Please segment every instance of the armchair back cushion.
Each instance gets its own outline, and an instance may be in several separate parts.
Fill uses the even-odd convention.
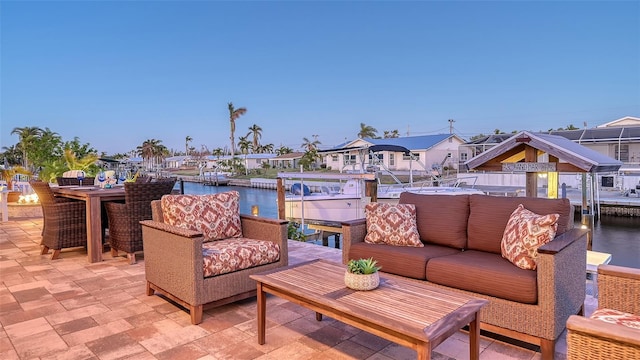
[[[203,234],[205,241],[211,241],[232,238],[242,237],[242,230],[239,211],[239,193],[236,191],[229,191],[216,194],[196,195],[166,195],[162,197],[161,202],[163,221],[167,224],[183,228],[200,232]]]
[[[552,214],[559,214],[556,235],[560,235],[573,227],[572,222],[571,205],[569,199],[556,199],[512,197],[502,197],[482,195],[469,195],[470,211],[467,231],[468,235],[467,249],[485,251],[501,255],[501,241],[507,224],[513,211],[521,204],[527,209],[537,214],[543,215]]]

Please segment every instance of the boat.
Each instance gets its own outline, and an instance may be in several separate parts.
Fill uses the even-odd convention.
[[[366,194],[365,184],[364,180],[372,180],[376,182],[376,195],[373,199],[378,202],[395,204],[399,202],[400,193],[409,192],[421,194],[455,195],[470,194],[485,194],[480,190],[470,187],[460,187],[461,181],[450,186],[428,186],[424,183],[418,184],[380,184],[373,174],[346,174],[336,175],[305,173],[278,173],[279,177],[287,178],[294,182],[290,184],[290,190],[285,196],[285,217],[303,223],[318,224],[330,224],[337,226],[341,222],[365,217],[365,206],[373,200],[371,196]],[[340,182],[330,183],[316,180],[326,180],[339,178]],[[307,185],[303,182],[307,178]]]
[[[462,186],[467,183],[463,180],[467,178],[456,178],[453,183],[449,185],[435,186],[428,182],[424,182],[411,184],[405,184],[401,183],[397,184],[378,184],[377,189],[377,201],[387,203],[397,203],[401,193],[406,192],[431,195],[453,195],[476,194],[486,194],[482,191],[475,188],[475,178],[469,177],[469,179],[474,179],[474,183],[469,186]]]
[[[229,182],[229,178],[224,174],[220,173],[205,173],[203,177],[203,181],[201,182],[205,185],[216,186],[227,186]]]
[[[285,196],[285,217],[291,219],[298,220],[302,223],[335,223],[364,217],[364,207],[371,199],[364,194],[363,180],[374,180],[374,174],[324,174],[302,173],[279,173],[278,177],[289,179],[289,190]],[[312,186],[315,191],[310,190]]]

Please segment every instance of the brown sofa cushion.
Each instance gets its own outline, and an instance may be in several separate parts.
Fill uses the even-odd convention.
[[[537,303],[537,271],[520,269],[499,255],[480,251],[468,250],[457,254],[429,259],[426,269],[427,281],[442,285],[522,303],[533,304]]]
[[[467,244],[467,230],[469,214],[469,195],[428,195],[405,192],[400,195],[399,204],[414,204],[416,207],[416,218],[418,231],[422,242],[446,246],[459,249],[465,248]]]
[[[570,219],[571,208],[569,199],[556,199],[513,197],[503,197],[473,194],[469,196],[470,211],[467,231],[468,235],[467,249],[487,251],[492,253],[501,254],[501,241],[508,221],[512,212],[522,203],[526,209],[541,215],[559,213],[558,225],[556,235],[560,235],[571,228]],[[420,232],[419,222],[417,228]]]
[[[459,253],[459,250],[447,247],[427,244],[423,247],[404,247],[381,244],[370,244],[362,242],[358,242],[351,245],[349,253],[349,259],[372,258],[378,261],[378,266],[381,266],[381,271],[403,276],[416,279],[424,280],[427,261],[431,258]]]

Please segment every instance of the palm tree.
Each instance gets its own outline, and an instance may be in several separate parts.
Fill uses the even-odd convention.
[[[247,154],[250,147],[252,146],[248,139],[248,136],[243,136],[245,137],[239,137],[238,147],[240,148],[241,153],[246,155]]]
[[[303,137],[303,141],[302,148],[309,152],[316,150],[321,143],[317,138],[312,141],[305,137]]]
[[[188,155],[189,153],[189,144],[193,139],[188,134],[185,139],[185,155]]]
[[[259,125],[254,124],[249,128],[250,132],[246,135],[252,135],[252,140],[253,148],[254,150],[258,148],[259,146],[259,140],[261,137],[262,133],[262,129]]]
[[[247,109],[242,107],[237,109],[234,106],[230,101],[228,105],[230,125],[230,143],[231,147],[230,149],[232,157],[235,154],[235,122],[238,118],[246,113]]]
[[[270,143],[271,144],[266,144],[262,146],[260,146],[261,150],[260,153],[273,153],[274,148],[274,144]]]
[[[21,159],[23,155],[18,146],[14,145],[12,145],[8,147],[2,147],[3,152],[2,154],[4,158],[3,160],[3,164],[6,165],[17,165],[21,163]]]
[[[280,156],[281,155],[288,154],[293,152],[293,149],[283,145],[282,145],[277,149],[275,151],[276,155]]]
[[[15,127],[11,132],[12,135],[16,133],[19,137],[19,146],[23,154],[23,167],[28,169],[28,153],[31,149],[33,143],[40,135],[43,131],[38,127]]]
[[[153,166],[161,161],[161,159],[169,153],[168,149],[163,145],[161,144],[161,140],[152,139],[144,141],[142,145],[137,147],[136,150],[137,154],[141,156],[143,160],[147,162],[147,168],[153,168]]]
[[[386,139],[389,138],[398,138],[399,136],[399,132],[396,128],[395,130],[389,131],[385,130],[384,133],[383,137]]]
[[[377,129],[364,123],[360,123],[360,130],[358,134],[359,139],[360,138],[376,138],[377,134]]]

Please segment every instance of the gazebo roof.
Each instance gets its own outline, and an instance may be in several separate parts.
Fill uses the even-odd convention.
[[[551,157],[558,159],[558,172],[589,172],[593,173],[617,171],[622,166],[621,162],[581,145],[561,136],[521,131],[498,145],[466,162],[465,166],[470,170],[501,170],[502,162],[519,162],[525,160],[525,151],[528,147],[547,154]]]

